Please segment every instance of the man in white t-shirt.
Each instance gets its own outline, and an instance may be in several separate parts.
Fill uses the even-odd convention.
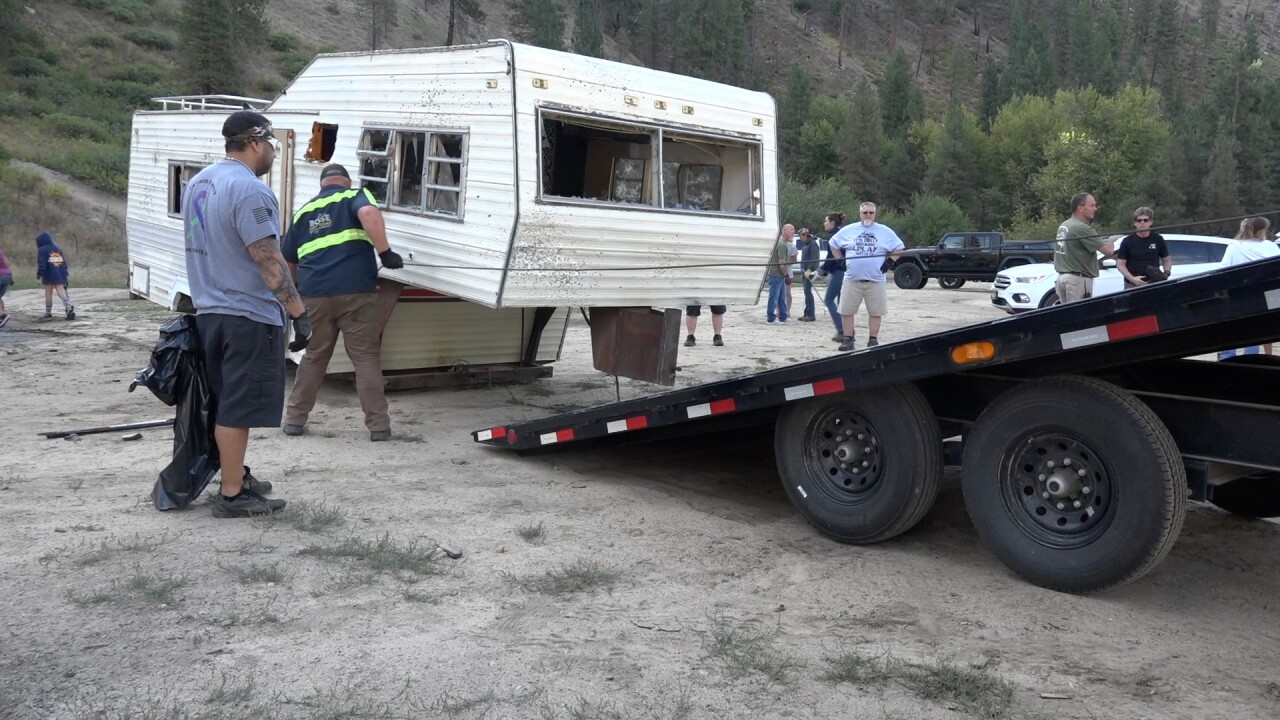
[[[883,316],[887,313],[887,297],[885,279],[886,258],[898,259],[905,245],[891,228],[876,222],[876,204],[865,201],[860,207],[860,223],[848,225],[838,231],[831,239],[829,244],[834,257],[846,259],[846,270],[838,308],[843,320],[844,338],[838,350],[851,352],[854,348],[854,317],[865,299],[868,313],[868,347],[876,346]]]

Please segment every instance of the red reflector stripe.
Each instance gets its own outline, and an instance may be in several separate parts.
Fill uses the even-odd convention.
[[[490,432],[492,433],[492,437],[495,439],[505,438],[507,432],[506,428],[493,428]]]
[[[638,417],[627,418],[625,422],[628,430],[642,429],[648,427],[647,416],[636,416]]]
[[[845,388],[843,379],[839,378],[835,378],[812,383],[814,396],[843,392]]]
[[[570,429],[560,430],[555,432],[556,442],[562,442],[574,440],[574,431]]]
[[[710,411],[712,415],[725,413],[734,411],[736,409],[736,405],[734,399],[730,398],[711,402],[710,405]]]
[[[1160,331],[1157,316],[1149,316],[1107,324],[1107,333],[1109,341],[1115,341],[1152,334]]]

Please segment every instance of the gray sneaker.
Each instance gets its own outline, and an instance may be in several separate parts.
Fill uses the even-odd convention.
[[[855,343],[852,337],[844,337],[838,349],[839,351],[844,352],[854,351],[855,347]]]
[[[216,518],[244,518],[271,514],[285,508],[286,500],[268,499],[247,487],[234,499],[227,499],[219,493],[212,509],[212,515]]]
[[[874,347],[879,345],[878,339],[875,337],[869,337],[867,343],[867,347]]]
[[[831,339],[832,342],[838,342],[836,343],[843,342],[844,337],[842,332],[836,332]]]
[[[273,485],[270,481],[260,480],[253,476],[248,466],[245,466],[243,480],[245,487],[261,495],[267,495],[271,493],[273,489]]]
[[[390,428],[386,430],[374,431],[370,431],[370,441],[374,442],[389,441],[391,437],[391,433]]]
[[[683,345],[687,347],[692,347],[696,345],[696,337],[692,334],[688,334],[686,339]]]

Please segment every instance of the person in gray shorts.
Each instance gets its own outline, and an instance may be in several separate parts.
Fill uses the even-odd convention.
[[[272,513],[285,507],[285,500],[264,498],[272,487],[247,475],[244,464],[250,428],[280,427],[285,386],[285,313],[293,319],[294,340],[289,349],[304,350],[311,334],[310,322],[281,252],[278,236],[280,225],[278,202],[270,188],[258,178],[270,172],[275,158],[274,134],[267,118],[250,110],[231,113],[222,127],[227,157],[199,172],[183,190],[182,201],[187,271],[206,371],[214,406],[214,435],[221,463],[221,488],[213,509],[214,517],[245,517]]]

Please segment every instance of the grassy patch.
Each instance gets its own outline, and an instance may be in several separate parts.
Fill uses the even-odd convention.
[[[186,580],[182,577],[163,577],[139,572],[123,583],[122,588],[130,594],[136,597],[159,604],[167,604],[173,600],[173,592],[185,586]]]
[[[545,527],[541,521],[537,523],[518,527],[515,531],[518,537],[530,544],[540,544],[544,542],[546,537]]]
[[[940,704],[953,704],[978,718],[1004,718],[1012,701],[1013,688],[1011,684],[989,673],[942,662],[929,664],[906,666],[901,678],[904,685],[920,698]]]
[[[881,657],[866,657],[854,651],[847,651],[827,658],[828,668],[820,675],[820,679],[834,684],[849,683],[857,686],[882,685],[894,678],[900,664],[887,656]]]
[[[785,684],[791,682],[791,673],[799,664],[794,658],[774,648],[771,641],[777,630],[770,631],[741,623],[722,615],[716,615],[711,618],[711,628],[704,636],[704,643],[711,657],[720,660],[731,673],[740,676],[759,675],[770,681]]]
[[[508,580],[525,590],[553,596],[563,596],[594,591],[598,589],[611,590],[620,577],[620,573],[596,561],[587,559],[579,559],[571,564],[558,569],[546,571],[543,575],[524,578],[507,575]]]
[[[301,550],[298,554],[330,561],[349,561],[379,573],[404,573],[421,576],[444,575],[448,570],[436,555],[434,543],[428,548],[415,541],[404,544],[397,543],[387,533],[374,540],[352,537],[336,545],[311,545]]]
[[[348,514],[339,507],[329,505],[323,502],[296,501],[289,504],[283,511],[255,518],[255,522],[270,524],[284,524],[303,532],[318,533],[344,525]]]
[[[223,628],[248,627],[258,627],[281,624],[283,620],[269,609],[240,609],[234,610],[219,620],[212,623]]]
[[[204,702],[209,705],[236,705],[247,703],[253,695],[255,688],[255,684],[251,675],[242,681],[228,676],[226,673],[222,673],[219,681]]]
[[[240,584],[276,584],[284,582],[286,576],[278,564],[262,565],[251,564],[244,567],[236,566],[224,567],[223,569],[230,573]]]

